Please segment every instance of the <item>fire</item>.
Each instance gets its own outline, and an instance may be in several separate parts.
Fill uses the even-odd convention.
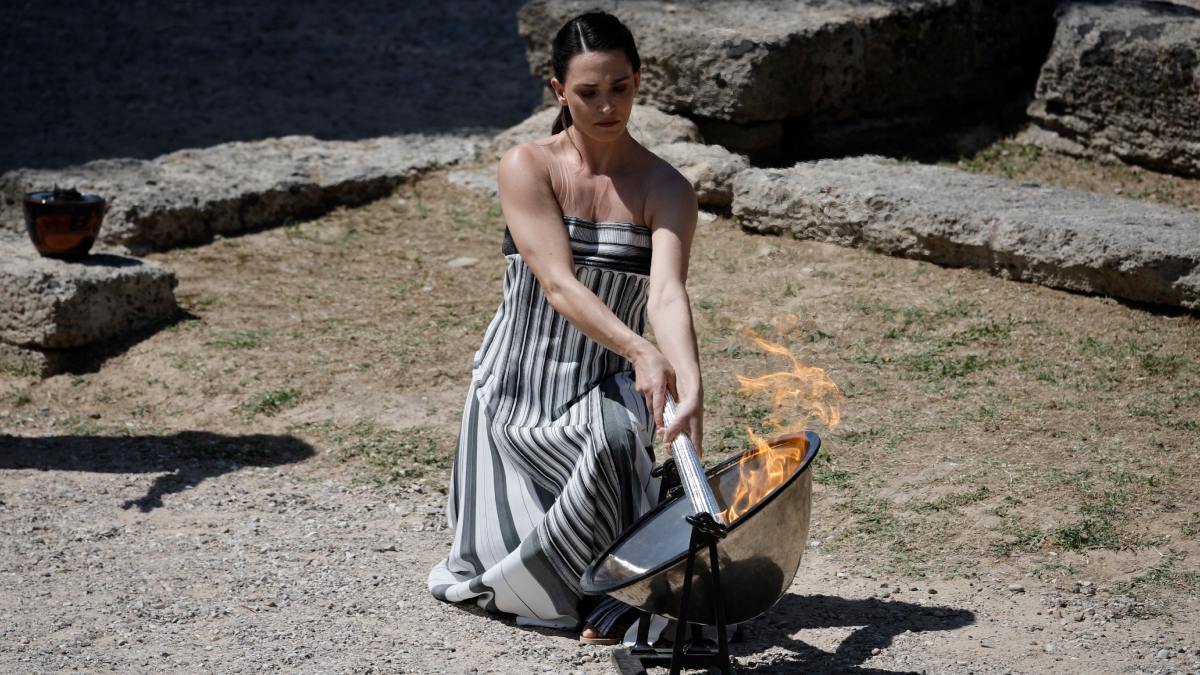
[[[769,354],[784,356],[790,361],[792,368],[755,377],[737,375],[742,392],[751,395],[766,393],[771,396],[774,411],[766,423],[772,430],[772,441],[766,440],[747,427],[747,433],[755,446],[744,454],[739,463],[740,482],[728,507],[721,515],[726,523],[731,523],[756,504],[794,472],[805,456],[807,443],[804,431],[817,424],[831,431],[840,420],[841,391],[822,369],[804,365],[784,346],[767,341],[754,333],[750,337],[756,346]]]

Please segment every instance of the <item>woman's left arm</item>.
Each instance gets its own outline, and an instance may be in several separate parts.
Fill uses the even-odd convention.
[[[697,221],[696,199],[691,184],[672,168],[654,180],[647,201],[647,221],[652,229],[652,254],[647,308],[647,314],[661,352],[670,362],[675,372],[675,389],[672,393],[677,401],[677,419],[664,431],[664,440],[668,448],[677,434],[682,431],[691,439],[698,453],[702,452],[703,432],[703,386],[699,364],[697,344],[686,285],[690,252]]]

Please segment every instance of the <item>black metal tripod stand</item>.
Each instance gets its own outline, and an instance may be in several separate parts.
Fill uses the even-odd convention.
[[[672,648],[657,648],[649,645],[650,613],[642,612],[639,620],[637,639],[633,648],[617,648],[612,655],[614,664],[622,675],[644,675],[647,667],[660,666],[670,668],[671,675],[678,675],[683,668],[710,668],[716,666],[724,675],[733,675],[729,654],[723,596],[721,586],[717,542],[725,536],[727,528],[707,513],[698,513],[686,518],[692,529],[685,565],[683,586],[674,640]],[[709,589],[714,609],[717,635],[717,644],[703,636],[702,625],[691,623],[691,638],[687,639],[687,632],[696,556],[706,549],[708,553],[710,574]],[[663,465],[655,469],[655,474],[661,476],[660,501],[670,496],[678,489],[679,479],[672,459],[668,459]]]

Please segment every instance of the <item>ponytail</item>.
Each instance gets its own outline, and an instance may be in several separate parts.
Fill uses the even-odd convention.
[[[572,118],[568,106],[564,104],[561,107],[559,112],[554,121],[551,134],[557,134],[572,125]]]

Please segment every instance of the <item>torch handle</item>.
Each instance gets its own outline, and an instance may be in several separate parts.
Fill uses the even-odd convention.
[[[720,524],[726,524],[720,514],[719,506],[708,482],[702,465],[691,440],[686,434],[681,432],[674,439],[671,446],[681,482],[695,514],[708,513]],[[675,400],[667,392],[663,416],[664,424],[669,427],[675,420],[677,416]]]

